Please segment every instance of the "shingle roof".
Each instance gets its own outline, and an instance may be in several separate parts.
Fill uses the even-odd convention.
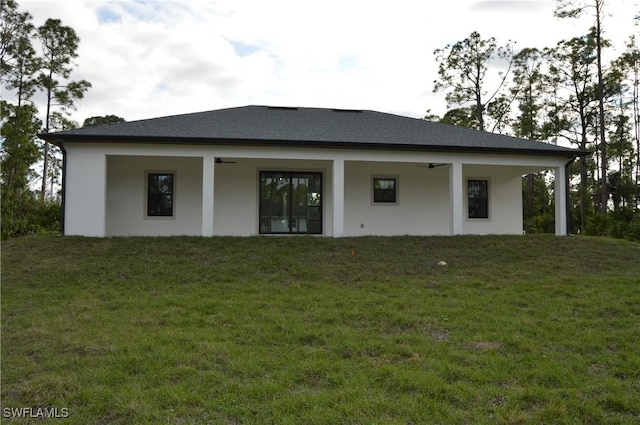
[[[43,139],[60,144],[68,141],[103,142],[133,142],[193,144],[264,145],[319,147],[338,147],[446,151],[521,153],[564,156],[571,157],[580,155],[581,151],[564,147],[471,129],[369,110],[349,110],[299,107],[246,106],[210,111],[171,116],[42,134]]]

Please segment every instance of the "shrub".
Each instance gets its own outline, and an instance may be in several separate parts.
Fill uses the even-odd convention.
[[[600,214],[594,214],[586,219],[585,234],[593,236],[607,236],[608,220],[606,215]]]
[[[524,224],[524,228],[525,232],[529,234],[550,233],[555,233],[555,220],[554,215],[547,213],[534,216],[525,220]]]
[[[640,218],[637,217],[636,219],[628,224],[625,232],[624,237],[632,241],[640,242]]]
[[[12,199],[7,197],[3,201],[1,212],[1,230],[0,235],[3,240],[13,237],[23,236],[38,233],[55,231],[60,228],[61,205],[52,201],[40,201],[30,196],[16,197]]]
[[[627,239],[633,241],[640,241],[640,214],[627,211],[616,214],[611,214],[607,216],[600,214],[591,215],[587,220],[585,233],[594,236],[606,236],[621,239]]]

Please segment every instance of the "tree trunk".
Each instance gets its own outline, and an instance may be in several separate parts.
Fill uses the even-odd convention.
[[[602,196],[600,212],[607,215],[609,194],[608,195],[607,174],[607,147],[605,135],[604,91],[602,65],[602,44],[601,13],[601,5],[600,1],[596,1],[596,39],[597,61],[598,82],[599,122],[599,132],[601,147],[601,157],[600,161],[601,171],[601,186]]]
[[[582,155],[579,162],[580,170],[580,182],[579,193],[580,201],[579,205],[580,209],[580,227],[581,231],[585,231],[585,217],[586,211],[585,195],[585,191],[588,177],[587,176],[587,167],[586,158]]]
[[[41,190],[40,196],[40,200],[44,202],[47,186],[47,180],[49,152],[49,144],[46,140],[44,143],[43,158],[43,170]]]
[[[43,155],[43,166],[42,183],[40,196],[40,200],[44,202],[47,188],[47,178],[49,166],[49,144],[46,140],[44,144]],[[53,77],[53,71],[51,68],[49,72],[47,92],[47,100],[45,122],[45,133],[49,133],[50,127],[50,119],[52,98],[53,94],[52,91],[51,84]]]
[[[529,219],[535,215],[534,210],[535,206],[534,199],[534,184],[535,174],[531,173],[526,175],[527,187],[527,197],[526,204],[527,210],[526,214]]]
[[[476,103],[476,110],[478,122],[479,130],[484,131],[485,125],[484,126],[483,110],[484,108],[482,102],[482,92],[480,84],[481,67],[481,63],[477,63],[477,67],[476,70],[477,74],[475,91]]]
[[[634,131],[636,146],[636,158],[635,181],[636,186],[635,195],[635,207],[637,211],[640,211],[640,105],[638,104],[639,96],[639,83],[640,77],[637,66],[634,71],[633,101],[633,109]]]

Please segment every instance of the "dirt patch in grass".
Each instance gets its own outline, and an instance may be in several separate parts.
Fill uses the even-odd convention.
[[[480,351],[491,350],[498,350],[502,348],[503,344],[499,342],[491,341],[480,341],[478,342],[473,342],[466,345],[467,348]]]

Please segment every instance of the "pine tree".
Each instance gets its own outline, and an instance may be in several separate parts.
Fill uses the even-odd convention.
[[[496,59],[506,60],[511,65],[512,49],[510,42],[505,46],[498,46],[495,38],[483,39],[479,33],[474,31],[468,38],[434,51],[438,65],[438,73],[439,79],[434,81],[434,88],[432,92],[447,91],[446,95],[447,107],[457,109],[463,109],[471,105],[476,116],[478,129],[485,130],[485,111],[489,103],[492,102],[501,89],[507,78],[508,72],[498,74],[502,82],[494,89],[492,94],[487,96],[486,81],[489,61]]]
[[[56,123],[69,123],[66,117],[71,110],[75,110],[76,102],[84,97],[85,92],[91,87],[90,83],[84,80],[76,81],[70,81],[70,77],[74,67],[73,61],[77,56],[79,38],[71,27],[65,26],[57,19],[48,19],[37,31],[42,47],[43,54],[41,67],[41,71],[38,77],[38,86],[46,95],[46,109],[44,127],[45,133],[55,128],[62,129],[60,125],[55,126]],[[53,157],[49,143],[45,141],[43,153],[43,168],[41,192],[40,196],[43,201],[47,190],[47,181],[50,177],[49,167]]]

